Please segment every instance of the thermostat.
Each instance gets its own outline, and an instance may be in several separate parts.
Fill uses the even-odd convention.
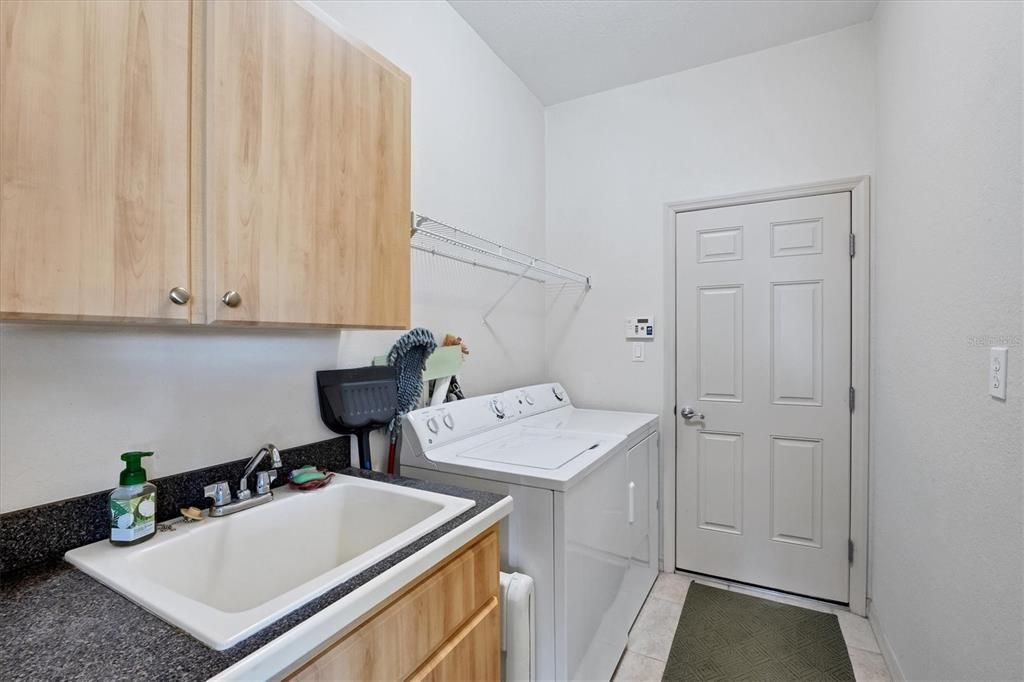
[[[626,321],[626,339],[654,339],[654,318],[650,316],[644,317],[628,318]]]

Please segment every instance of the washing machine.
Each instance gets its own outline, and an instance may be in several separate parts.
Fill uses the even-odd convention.
[[[657,523],[658,438],[657,415],[578,409],[558,383],[531,386],[417,410],[404,416],[401,454],[401,474],[511,495],[515,507],[502,526],[502,570],[529,574],[535,583],[537,675],[539,679],[609,679],[626,644],[628,631],[656,577],[658,560]]]

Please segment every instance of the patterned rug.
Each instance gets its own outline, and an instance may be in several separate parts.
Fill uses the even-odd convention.
[[[835,615],[783,604],[692,582],[689,588],[665,669],[663,681],[788,680],[854,680],[854,674],[838,619]]]

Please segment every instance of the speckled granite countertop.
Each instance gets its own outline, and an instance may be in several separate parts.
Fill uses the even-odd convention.
[[[216,675],[403,560],[504,499],[500,495],[468,490],[442,484],[345,468],[342,473],[473,499],[477,504],[459,516],[288,615],[230,649],[216,652],[62,561],[53,561],[3,575],[0,590],[0,672],[5,681],[49,679],[116,680],[124,679],[203,680]]]

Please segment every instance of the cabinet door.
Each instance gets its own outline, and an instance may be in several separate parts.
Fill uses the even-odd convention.
[[[499,539],[496,526],[408,590],[289,677],[287,682],[314,682],[340,680],[404,680],[418,670],[431,669],[439,664],[437,652],[455,648],[452,643],[466,639],[466,623],[474,623],[491,609],[496,611],[499,588]],[[482,641],[477,655],[486,660],[500,660],[500,641],[495,637],[494,641]],[[470,641],[478,641],[482,635],[476,635]]]
[[[409,322],[410,268],[410,84],[407,76],[377,54],[338,33],[335,28],[289,0],[205,3],[205,203],[208,321],[218,323],[387,328],[406,328]],[[232,308],[221,300],[228,291],[236,292]]]
[[[189,288],[188,151],[190,5],[187,0],[99,1],[3,0],[0,4],[0,203],[0,318],[188,321],[190,306],[171,303],[168,292],[175,287]]]

